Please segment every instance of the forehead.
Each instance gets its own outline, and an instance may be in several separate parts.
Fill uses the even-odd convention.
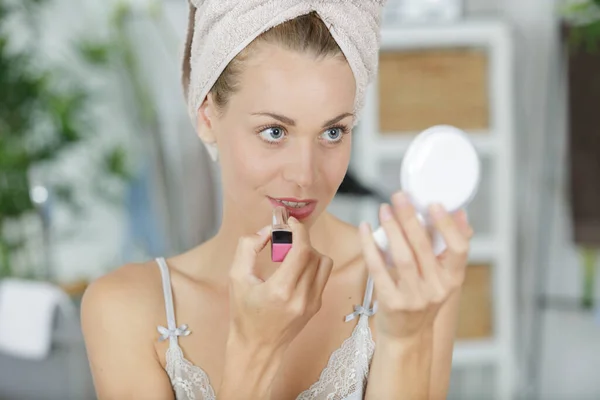
[[[290,112],[306,110],[321,110],[325,113],[352,111],[356,88],[354,76],[348,62],[342,57],[333,57],[317,58],[309,53],[296,52],[284,49],[275,45],[261,44],[255,48],[250,56],[246,61],[239,79],[239,90],[233,100],[253,108],[268,108],[279,110],[286,109]]]

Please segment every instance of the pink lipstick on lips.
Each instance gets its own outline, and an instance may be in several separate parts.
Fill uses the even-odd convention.
[[[271,244],[272,262],[282,262],[292,246],[292,233],[288,223],[288,213],[286,207],[277,207],[273,209],[272,230],[272,237]]]
[[[298,220],[302,220],[308,218],[313,212],[316,209],[317,201],[313,200],[304,200],[292,198],[273,198],[269,197],[269,200],[274,207],[284,207],[287,211],[289,216],[292,216]]]

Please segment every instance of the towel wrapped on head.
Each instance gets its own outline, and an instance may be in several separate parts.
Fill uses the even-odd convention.
[[[381,10],[386,0],[240,0],[190,0],[196,9],[193,21],[194,25],[191,48],[185,57],[190,57],[190,76],[189,85],[186,89],[188,100],[188,111],[193,124],[196,124],[198,110],[212,87],[228,64],[249,44],[264,32],[284,22],[315,11],[326,25],[347,59],[356,81],[355,114],[358,116],[363,104],[366,88],[377,72],[380,37]]]

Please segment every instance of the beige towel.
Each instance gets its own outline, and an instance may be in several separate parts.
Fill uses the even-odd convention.
[[[315,11],[329,28],[332,35],[344,53],[354,74],[356,82],[355,112],[358,117],[363,104],[365,91],[377,71],[380,36],[381,11],[386,0],[212,0],[191,0],[196,8],[195,23],[190,62],[191,74],[188,95],[188,104],[190,117],[195,127],[197,115],[197,111],[215,82],[231,60],[244,48],[262,33],[269,29],[286,21]]]

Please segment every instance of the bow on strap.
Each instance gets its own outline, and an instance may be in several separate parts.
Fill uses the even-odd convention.
[[[377,311],[377,301],[375,301],[372,308],[367,308],[361,305],[355,305],[354,308],[354,312],[350,314],[345,317],[345,322],[348,322],[352,320],[361,315],[365,315],[369,317],[373,316]]]
[[[187,323],[174,329],[168,329],[162,326],[158,326],[157,329],[161,335],[159,339],[160,343],[171,337],[187,336],[192,332],[188,328]]]

